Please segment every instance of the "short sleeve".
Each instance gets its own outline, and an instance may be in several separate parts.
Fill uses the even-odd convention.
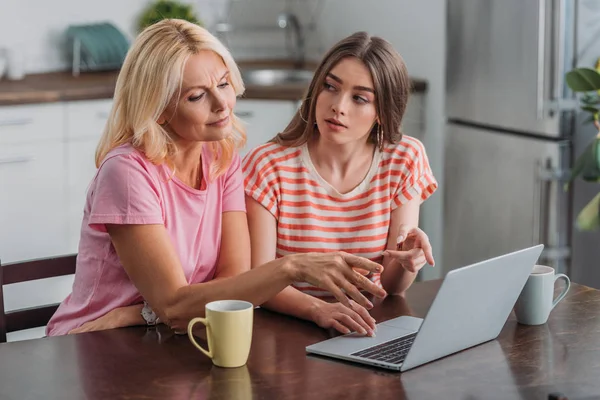
[[[393,209],[408,202],[417,197],[420,197],[422,202],[426,200],[436,191],[438,184],[431,170],[426,152],[422,143],[417,139],[410,137],[404,137],[401,146],[402,162],[405,175],[399,185],[397,190],[394,195],[394,199]]]
[[[278,182],[275,169],[272,161],[269,157],[269,150],[275,144],[262,145],[247,154],[243,162],[244,186],[245,194],[256,201],[264,207],[276,218],[278,218]]]
[[[235,153],[231,164],[225,176],[223,198],[223,212],[232,211],[246,211],[244,195],[243,179],[240,156],[236,153]]]
[[[142,161],[131,155],[116,155],[104,161],[98,171],[92,190],[89,223],[90,227],[99,231],[106,232],[105,224],[164,224],[159,187]]]

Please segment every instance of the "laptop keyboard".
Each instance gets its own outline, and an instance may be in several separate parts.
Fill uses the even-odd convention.
[[[377,345],[351,354],[351,355],[368,359],[382,361],[394,364],[398,364],[403,362],[418,332],[415,333]]]

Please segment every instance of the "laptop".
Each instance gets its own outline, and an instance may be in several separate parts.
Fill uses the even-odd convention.
[[[353,333],[329,339],[306,347],[307,353],[340,359],[398,371],[405,371],[496,338],[502,329],[515,304],[517,299],[544,247],[542,244],[483,261],[448,272],[427,314],[424,319],[408,316],[403,316],[380,323],[376,325],[375,338]]]

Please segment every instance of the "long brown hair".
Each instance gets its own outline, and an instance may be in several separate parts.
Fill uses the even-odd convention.
[[[325,55],[315,72],[313,78],[298,110],[293,118],[286,128],[270,141],[292,147],[306,143],[316,132],[315,110],[317,97],[323,89],[326,76],[343,58],[354,57],[362,61],[369,70],[374,84],[377,116],[380,123],[373,126],[369,136],[369,141],[382,147],[385,142],[396,143],[400,141],[402,137],[400,127],[411,89],[411,85],[406,66],[402,58],[389,42],[379,37],[371,36],[365,32],[357,32],[336,43]],[[382,140],[378,141],[378,131],[381,131]]]

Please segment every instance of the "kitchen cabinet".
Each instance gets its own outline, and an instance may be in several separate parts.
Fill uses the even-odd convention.
[[[0,108],[0,180],[1,184],[0,197],[0,260],[5,263],[24,259],[41,257],[59,254],[67,250],[64,239],[66,230],[65,215],[65,181],[64,148],[62,135],[64,124],[61,104],[12,107]]]
[[[2,263],[67,253],[69,251],[66,241],[67,224],[65,216],[66,212],[65,160],[63,104],[58,103],[53,104],[0,107],[0,228],[0,259]],[[69,293],[73,278],[68,276],[5,286],[4,291],[5,310],[11,310],[61,301]],[[15,340],[43,336],[43,327],[7,335],[9,340]]]
[[[292,118],[296,111],[299,103],[291,101],[271,100],[256,100],[242,99],[237,102],[234,112],[244,123],[246,127],[247,141],[246,146],[239,151],[242,157],[255,147],[268,141],[285,128]]]

